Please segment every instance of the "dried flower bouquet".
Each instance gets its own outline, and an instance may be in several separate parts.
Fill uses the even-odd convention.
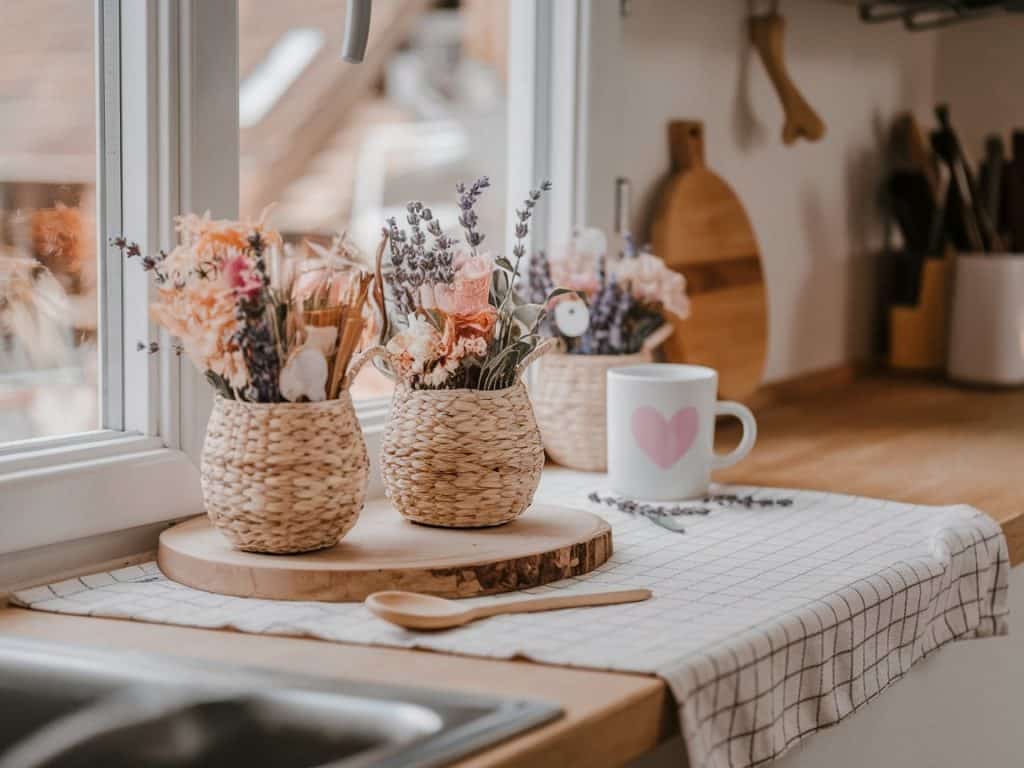
[[[530,263],[526,292],[528,298],[538,300],[555,283],[574,289],[578,295],[556,297],[542,331],[559,339],[566,354],[550,355],[540,362],[531,395],[544,446],[551,459],[565,466],[586,471],[605,471],[607,463],[606,426],[606,374],[610,368],[653,361],[655,348],[671,333],[673,326],[667,316],[686,317],[689,309],[683,276],[668,269],[662,260],[646,250],[636,253],[628,238],[626,252],[613,260],[608,257],[605,237],[599,229],[577,231],[568,246],[549,260],[542,253]]]
[[[588,308],[577,296],[564,296],[556,300],[543,324],[544,332],[561,339],[567,353],[587,355],[617,355],[638,353],[652,335],[665,325],[667,314],[683,320],[690,314],[684,276],[668,268],[661,259],[645,248],[637,252],[629,238],[624,253],[615,258],[608,258],[605,235],[599,229],[589,228],[576,232],[568,245],[559,253],[550,257],[540,252],[530,262],[524,295],[531,301],[540,301],[556,283],[587,299]]]
[[[419,202],[410,202],[406,209],[407,227],[400,227],[396,218],[389,219],[383,234],[389,245],[390,263],[386,271],[387,298],[390,309],[383,337],[394,376],[413,389],[456,389],[499,390],[511,386],[517,378],[517,370],[543,339],[539,331],[544,320],[548,301],[566,292],[553,286],[537,303],[523,303],[513,289],[526,253],[526,240],[533,211],[544,192],[551,188],[548,181],[531,191],[515,214],[513,261],[481,249],[486,235],[478,230],[477,204],[490,181],[484,176],[470,186],[458,185],[459,222],[465,234],[465,246],[446,233],[432,211]]]
[[[347,368],[366,325],[372,272],[361,264],[352,246],[340,237],[330,249],[312,248],[320,258],[310,260],[287,252],[279,234],[262,223],[217,220],[192,214],[176,219],[181,243],[170,252],[144,256],[138,244],[121,237],[112,241],[129,258],[139,258],[143,268],[154,275],[158,295],[150,310],[152,317],[178,340],[176,348],[189,357],[223,398],[262,403],[320,401],[337,397]]]
[[[153,274],[158,288],[150,315],[178,340],[176,344],[206,376],[218,393],[208,424],[200,465],[205,508],[213,524],[239,549],[270,553],[293,553],[333,546],[354,526],[363,505],[370,461],[346,385],[359,366],[349,364],[366,324],[364,314],[373,274],[360,266],[350,246],[341,238],[314,260],[287,254],[279,234],[260,222],[246,223],[188,215],[177,220],[181,243],[169,253],[143,255],[138,245],[117,237],[115,245]]]
[[[535,206],[550,185],[546,182],[532,191],[515,214],[513,261],[481,250],[486,236],[478,230],[477,202],[490,184],[485,176],[470,186],[457,186],[464,246],[447,234],[430,209],[415,201],[407,205],[406,229],[391,219],[383,233],[390,247],[382,341],[386,343],[386,363],[398,381],[380,455],[383,481],[391,501],[403,516],[418,523],[457,528],[501,525],[518,517],[532,502],[544,461],[540,435],[521,375],[528,364],[548,348],[538,331],[546,315],[545,305],[563,292],[553,288],[541,303],[523,304],[513,289],[526,253],[526,240]],[[383,274],[382,255],[378,258],[378,274]]]

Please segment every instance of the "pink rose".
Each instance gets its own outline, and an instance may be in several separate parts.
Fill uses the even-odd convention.
[[[243,255],[236,255],[224,262],[223,269],[224,277],[228,285],[234,292],[237,297],[251,300],[258,295],[263,286],[262,281],[252,268],[248,258]]]
[[[454,259],[455,275],[452,285],[436,284],[434,288],[436,306],[449,315],[470,316],[484,312],[490,307],[489,298],[491,279],[494,266],[492,257],[486,253],[477,255],[461,251]]]
[[[461,276],[464,280],[474,280],[485,276],[489,278],[494,268],[494,261],[491,255],[487,252],[480,254],[476,254],[466,251],[461,251],[455,255],[453,262],[457,278]]]

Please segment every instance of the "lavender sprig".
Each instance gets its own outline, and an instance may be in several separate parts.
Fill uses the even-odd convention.
[[[122,236],[111,238],[110,243],[120,251],[125,258],[140,258],[140,262],[144,271],[153,272],[157,284],[164,284],[169,276],[160,268],[167,257],[167,253],[162,250],[159,251],[157,256],[147,254],[143,255],[138,242],[130,242]],[[207,277],[206,273],[200,272],[200,277],[204,279]],[[203,265],[199,265],[198,269],[203,271]]]
[[[537,189],[531,189],[523,204],[523,208],[515,210],[516,221],[514,231],[516,242],[513,248],[515,262],[510,265],[505,259],[499,259],[496,263],[507,270],[511,267],[507,290],[500,303],[499,310],[504,308],[513,294],[520,271],[521,260],[526,256],[525,239],[529,233],[529,222],[533,214],[533,210],[545,190],[549,191],[552,185],[550,181],[544,180]]]
[[[439,220],[435,218],[430,208],[426,207],[421,207],[418,212],[420,220],[428,232],[434,239],[433,247],[430,252],[432,275],[432,282],[436,283],[451,284],[454,279],[454,272],[453,265],[454,255],[452,247],[456,241],[444,234]]]
[[[702,498],[699,503],[668,505],[656,505],[635,501],[630,499],[607,496],[602,497],[597,491],[588,494],[588,500],[594,503],[601,504],[614,508],[628,515],[644,517],[676,532],[684,533],[685,529],[677,523],[667,527],[664,521],[668,518],[672,519],[695,516],[704,517],[712,513],[713,509],[704,505],[713,504],[721,506],[741,506],[747,509],[776,507],[783,508],[791,506],[794,500],[790,498],[756,498],[752,495],[741,496],[734,494],[711,494]]]
[[[676,522],[666,526],[667,519],[674,520],[681,517],[700,516],[708,516],[712,510],[706,506],[694,505],[659,506],[613,497],[602,497],[597,492],[593,492],[588,495],[588,501],[605,505],[616,509],[625,514],[646,518],[675,532],[685,533],[686,529]]]
[[[497,303],[499,318],[503,315],[516,289],[516,284],[522,259],[527,254],[524,241],[529,231],[528,223],[533,213],[533,209],[541,197],[543,192],[551,189],[551,181],[545,180],[539,185],[539,189],[530,190],[522,208],[515,211],[516,221],[514,232],[517,242],[513,249],[516,259],[514,264],[510,264],[507,259],[499,258],[495,262],[499,267],[509,272],[507,284],[504,288],[504,294]],[[515,343],[528,351],[537,344],[536,327],[530,329],[530,338],[521,337],[516,341],[518,330],[513,322],[499,322],[496,340],[498,348],[504,350],[514,349]]]
[[[550,269],[550,262],[545,251],[539,251],[533,255],[529,262],[527,272],[525,297],[528,302],[536,304],[544,304],[555,288]]]
[[[526,254],[525,239],[529,232],[529,222],[533,214],[533,210],[544,192],[549,191],[552,187],[550,180],[544,180],[537,189],[530,190],[528,197],[524,200],[522,209],[516,209],[515,216],[517,220],[514,227],[514,235],[517,242],[513,248],[513,254],[516,258],[516,265]]]
[[[408,245],[406,233],[398,227],[397,220],[392,217],[387,219],[387,224],[382,233],[387,239],[389,245],[392,267],[390,278],[386,283],[391,300],[401,315],[411,314],[415,308],[415,296],[406,271],[405,262],[406,250]]]
[[[392,266],[388,282],[389,298],[402,315],[412,314],[417,309],[420,290],[423,285],[451,284],[454,279],[454,239],[444,233],[442,226],[431,210],[419,201],[411,201],[406,206],[406,221],[408,229],[400,228],[394,217],[388,219],[382,234],[388,239]],[[434,240],[428,244],[428,235]]]
[[[591,306],[590,323],[587,332],[579,338],[577,351],[584,355],[597,354],[621,354],[627,351],[626,345],[628,340],[624,327],[626,318],[636,303],[634,298],[618,284],[612,274],[595,296]]]
[[[483,191],[491,186],[488,176],[483,176],[478,179],[468,188],[461,182],[456,185],[456,190],[459,196],[458,203],[461,213],[459,217],[459,223],[466,232],[466,241],[474,250],[481,245],[485,238],[484,234],[477,231],[476,227],[479,221],[478,217],[474,209],[477,202]]]

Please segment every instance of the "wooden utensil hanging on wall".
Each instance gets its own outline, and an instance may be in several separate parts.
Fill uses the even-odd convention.
[[[785,63],[783,42],[785,29],[785,19],[774,11],[766,15],[752,16],[749,21],[751,41],[758,52],[782,104],[785,117],[782,132],[783,144],[790,145],[801,137],[811,142],[820,140],[825,135],[825,124],[797,88],[789,74]]]
[[[690,318],[676,322],[675,332],[664,345],[667,360],[705,365],[718,369],[720,396],[730,399],[744,399],[753,393],[760,384],[767,347],[767,315],[766,298],[757,242],[743,206],[728,184],[706,167],[704,155],[704,126],[697,121],[673,121],[668,128],[673,171],[663,188],[651,230],[655,253],[671,268],[684,274],[691,303]]]

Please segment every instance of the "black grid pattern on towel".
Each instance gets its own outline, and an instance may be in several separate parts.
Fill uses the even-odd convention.
[[[676,699],[692,768],[742,768],[765,764],[817,730],[832,725],[875,698],[919,660],[951,640],[1006,633],[1009,566],[1005,539],[997,523],[971,507],[928,507],[827,493],[756,488],[718,489],[763,499],[792,498],[792,505],[784,508],[719,508],[706,516],[687,519],[686,534],[670,533],[650,521],[585,501],[590,491],[602,491],[599,475],[546,469],[538,498],[568,506],[586,507],[610,520],[616,549],[608,563],[590,574],[528,591],[534,594],[570,594],[604,589],[650,587],[656,596],[650,601],[614,607],[500,616],[443,633],[409,633],[374,618],[362,605],[244,599],[201,592],[166,579],[154,563],[83,577],[19,592],[14,600],[36,609],[267,634],[304,635],[332,641],[416,648],[494,658],[523,658],[564,666],[658,674],[669,684]],[[517,599],[499,596],[470,603]]]
[[[798,741],[849,716],[906,674],[912,665],[951,640],[1005,634],[1008,611],[1005,606],[1010,566],[1004,541],[1000,532],[983,536],[973,530],[957,538],[972,538],[950,554],[948,567],[938,570],[923,563],[902,562],[807,605],[820,620],[818,626],[809,626],[803,612],[782,618],[771,630],[757,629],[729,639],[712,653],[689,659],[692,673],[682,685],[672,685],[694,766],[762,767],[778,758]],[[984,588],[980,581],[988,574],[993,583]],[[859,605],[851,604],[850,591],[859,598]],[[705,680],[702,672],[710,668],[711,676]],[[754,678],[744,687],[744,675]]]

